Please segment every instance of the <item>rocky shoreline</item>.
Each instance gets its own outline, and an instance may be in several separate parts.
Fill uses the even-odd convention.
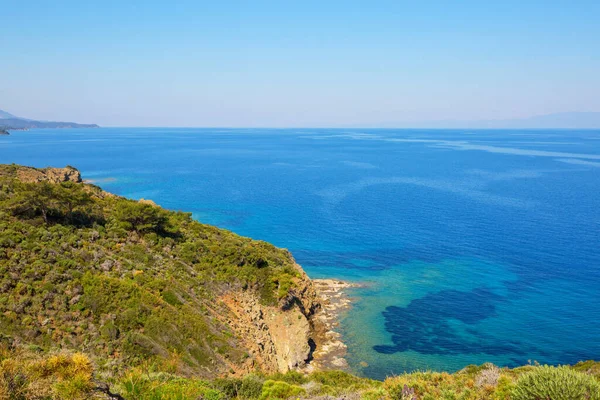
[[[299,265],[295,264],[300,274],[293,290],[275,306],[262,304],[252,291],[237,290],[224,293],[220,296],[217,303],[223,305],[224,309],[211,311],[215,318],[233,329],[249,355],[242,364],[229,366],[231,371],[237,375],[249,373],[256,369],[269,373],[297,370],[308,374],[315,371],[348,369],[348,363],[346,359],[347,347],[342,340],[341,334],[337,331],[341,315],[351,308],[352,299],[348,295],[348,289],[361,286],[334,279],[310,279]]]
[[[318,338],[317,346],[313,354],[313,359],[306,368],[307,372],[317,370],[340,369],[344,369],[348,368],[348,363],[345,358],[347,351],[347,347],[343,342],[340,333],[335,330],[339,327],[339,319],[342,314],[351,308],[352,300],[348,295],[348,289],[361,286],[360,285],[346,282],[335,279],[312,279],[313,286],[321,300],[322,309],[313,317],[314,319],[313,324]]]

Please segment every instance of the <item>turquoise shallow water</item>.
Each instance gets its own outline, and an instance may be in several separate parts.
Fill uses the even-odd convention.
[[[354,306],[342,319],[340,328],[349,347],[349,363],[356,372],[378,378],[408,370],[427,368],[457,370],[468,364],[489,361],[502,365],[517,365],[533,360],[550,363],[571,363],[586,359],[600,359],[600,251],[598,245],[600,222],[600,131],[355,130],[175,129],[114,128],[93,130],[34,130],[0,138],[0,162],[45,166],[74,165],[104,189],[127,197],[152,199],[166,208],[190,211],[200,220],[290,249],[311,277],[333,277],[364,283],[364,287],[353,290]]]

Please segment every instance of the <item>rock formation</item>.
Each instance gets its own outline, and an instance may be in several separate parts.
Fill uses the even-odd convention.
[[[313,324],[316,313],[321,309],[320,300],[317,295],[312,282],[300,267],[296,265],[300,275],[296,283],[296,287],[276,306],[268,306],[262,305],[254,294],[248,291],[240,291],[227,293],[221,297],[221,301],[227,306],[230,312],[223,320],[234,329],[249,352],[250,357],[245,367],[249,370],[256,368],[269,372],[284,372],[305,367],[312,357],[312,353],[318,340]]]
[[[52,183],[71,182],[78,183],[82,183],[81,173],[73,167],[68,166],[64,168],[53,168],[49,167],[40,169],[29,167],[19,167],[17,174],[18,179],[24,182],[41,182],[46,181]]]

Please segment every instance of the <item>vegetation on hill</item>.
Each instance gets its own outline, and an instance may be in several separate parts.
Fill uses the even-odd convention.
[[[0,335],[6,343],[31,345],[46,351],[54,349],[84,349],[102,371],[117,372],[142,363],[156,361],[175,364],[179,373],[213,376],[226,372],[248,356],[229,326],[219,321],[218,316],[224,313],[215,298],[225,291],[236,289],[255,292],[263,304],[275,304],[288,293],[299,273],[290,254],[267,243],[240,237],[230,232],[196,222],[188,213],[166,211],[148,202],[138,202],[107,194],[93,185],[71,182],[24,181],[16,176],[38,178],[45,171],[13,166],[0,166]]]
[[[290,372],[283,374],[265,375],[258,373],[236,378],[208,379],[183,377],[149,362],[108,378],[98,372],[90,358],[80,353],[62,353],[44,354],[36,350],[10,349],[0,344],[0,399],[76,399],[179,400],[209,399],[214,400],[245,399],[262,400],[304,399],[325,400],[343,399],[350,400],[435,400],[439,399],[466,400],[596,400],[600,399],[600,363],[586,362],[570,367],[555,367],[531,365],[513,369],[501,369],[490,364],[468,367],[454,374],[426,371],[410,373],[388,378],[383,382],[357,377],[342,371],[324,371],[305,374]]]

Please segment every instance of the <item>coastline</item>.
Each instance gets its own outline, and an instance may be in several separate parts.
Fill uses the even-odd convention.
[[[313,323],[316,335],[317,347],[313,354],[313,358],[306,368],[307,373],[318,370],[348,369],[348,363],[346,359],[347,347],[338,331],[340,317],[352,307],[352,300],[348,293],[348,289],[360,287],[359,284],[351,283],[335,279],[312,279],[313,284],[318,295],[321,299],[322,308],[314,317]]]

